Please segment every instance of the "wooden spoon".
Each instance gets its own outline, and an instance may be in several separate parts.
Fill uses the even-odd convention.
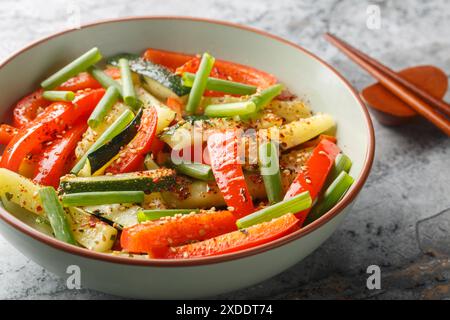
[[[400,125],[409,121],[415,118],[417,113],[399,98],[386,89],[380,83],[376,83],[367,87],[361,91],[361,97],[372,110],[374,115],[380,123],[387,125]],[[426,91],[436,98],[441,99],[443,98],[448,88],[448,82],[447,75],[439,68],[432,66],[418,66],[401,70],[398,74],[418,87]]]

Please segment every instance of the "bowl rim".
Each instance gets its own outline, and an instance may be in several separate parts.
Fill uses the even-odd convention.
[[[39,39],[33,42],[12,54],[0,63],[0,70],[18,56],[34,47],[59,36],[82,29],[112,23],[143,20],[178,20],[200,22],[224,26],[251,32],[291,46],[314,59],[338,76],[360,105],[368,130],[368,145],[361,174],[347,193],[333,208],[320,218],[302,229],[266,244],[232,253],[215,256],[187,259],[143,259],[120,256],[108,253],[101,253],[68,244],[42,233],[21,221],[0,206],[0,218],[15,229],[55,249],[79,256],[105,262],[137,266],[166,267],[182,267],[204,265],[226,262],[251,256],[274,249],[299,239],[318,229],[337,216],[353,201],[362,188],[370,172],[374,158],[375,144],[374,128],[367,108],[354,88],[336,69],[320,58],[297,44],[262,30],[237,23],[219,20],[186,16],[156,15],[149,16],[135,16],[101,20],[81,25],[81,28],[73,28],[64,30]]]

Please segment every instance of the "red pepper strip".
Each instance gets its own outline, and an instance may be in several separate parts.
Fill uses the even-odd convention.
[[[153,139],[152,145],[150,151],[154,156],[157,156],[163,149],[165,145],[166,144],[155,136],[154,141]]]
[[[72,103],[64,102],[56,102],[47,107],[38,117],[27,126],[21,129],[13,138],[6,147],[1,159],[0,166],[1,167],[17,172],[23,159],[31,152],[45,142],[56,140],[56,135],[60,134],[70,126],[77,122],[78,119],[84,119],[91,114],[93,110],[104,93],[104,89],[97,89],[91,91],[81,92],[76,99]]]
[[[101,88],[97,89],[91,90],[86,90],[77,92],[76,98],[73,101],[74,106],[78,109],[81,114],[90,114],[92,111],[97,105],[102,98],[105,93],[105,89]]]
[[[17,103],[13,111],[13,121],[14,127],[21,128],[27,125],[36,118],[39,108],[45,108],[52,103],[42,97],[43,91],[44,90],[40,89],[23,98]]]
[[[156,108],[144,108],[141,123],[136,136],[126,147],[121,150],[117,159],[107,168],[105,172],[114,174],[132,172],[137,170],[143,165],[146,154],[150,152],[152,147],[156,132],[157,124],[158,120]]]
[[[60,181],[60,177],[67,173],[68,164],[80,139],[87,128],[87,122],[83,121],[65,133],[64,136],[55,141],[45,149],[39,160],[33,176],[33,181],[41,185],[58,187]]]
[[[209,137],[207,142],[211,165],[215,179],[220,190],[228,207],[234,208],[235,215],[239,218],[252,213],[254,209],[251,196],[248,189],[243,173],[242,166],[239,162],[238,151],[238,134],[234,131],[227,131],[220,133],[214,133]]]
[[[243,230],[236,231],[229,233],[210,239],[204,241],[173,248],[169,250],[164,258],[175,259],[190,258],[212,256],[230,253],[250,248],[273,241],[286,235],[298,228],[298,219],[292,214],[287,214],[271,221],[255,225]]]
[[[101,88],[101,84],[87,72],[82,72],[76,76],[72,78],[71,78],[59,86],[56,90],[68,91],[72,91],[75,92],[79,90],[89,89],[87,88],[94,89]]]
[[[121,246],[125,251],[133,253],[147,253],[153,256],[159,256],[164,255],[171,246],[179,246],[191,242],[204,240],[236,230],[236,219],[233,214],[228,211],[220,211],[216,212],[206,212],[195,214],[183,215],[178,217],[164,218],[157,221],[143,223],[132,226],[123,230],[121,236]]]
[[[18,133],[18,129],[12,126],[5,124],[1,124],[0,127],[0,144],[3,145],[7,145],[12,138]]]
[[[322,139],[314,150],[311,156],[306,163],[306,169],[300,172],[290,187],[286,194],[284,200],[289,199],[305,191],[309,191],[311,197],[314,201],[317,197],[332,167],[336,157],[340,151],[339,147],[328,139]],[[310,210],[309,208],[296,214],[297,217],[300,221],[300,225],[301,227]]]
[[[275,77],[267,73],[248,66],[222,60],[216,60],[211,76],[229,80],[257,86],[261,88],[266,88],[276,83],[277,81]],[[200,58],[193,55],[189,55],[162,50],[153,49],[149,48],[144,54],[144,58],[155,63],[165,66],[173,71],[180,67],[177,71],[182,73],[187,71],[195,73],[197,72],[199,66]],[[183,64],[187,64],[184,68],[180,68]]]

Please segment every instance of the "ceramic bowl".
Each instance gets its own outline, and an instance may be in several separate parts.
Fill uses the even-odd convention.
[[[292,91],[309,102],[313,110],[327,112],[333,115],[338,125],[337,135],[341,149],[353,159],[351,174],[356,180],[351,189],[334,208],[321,218],[303,229],[268,244],[235,253],[214,257],[186,260],[138,260],[94,252],[68,245],[41,233],[4,209],[0,207],[0,232],[9,242],[26,256],[51,272],[65,278],[69,277],[68,266],[75,265],[81,269],[81,286],[120,296],[136,298],[192,298],[212,296],[250,286],[269,278],[296,264],[322,244],[340,224],[364,184],[371,167],[374,151],[374,137],[372,124],[367,110],[349,83],[335,70],[323,61],[299,46],[264,32],[229,23],[200,19],[173,17],[136,17],[95,23],[84,26],[80,29],[65,31],[35,42],[16,53],[0,65],[0,113],[5,121],[11,114],[10,106],[21,97],[35,89],[48,74],[92,47],[97,46],[105,56],[123,52],[140,52],[149,47],[192,53],[208,51],[218,58],[249,65],[272,73]]]

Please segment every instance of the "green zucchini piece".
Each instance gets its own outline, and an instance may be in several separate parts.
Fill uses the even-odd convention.
[[[168,97],[179,98],[185,96],[190,93],[190,88],[183,86],[181,77],[171,72],[170,70],[163,66],[147,61],[140,57],[132,54],[124,53],[115,56],[109,59],[108,63],[115,66],[118,66],[118,62],[121,58],[125,58],[129,60],[130,68],[131,70],[141,76],[144,88],[154,95],[158,98],[165,101]]]
[[[89,177],[77,177],[73,175],[68,175],[61,178],[60,188],[66,193],[94,192],[101,191],[130,191],[128,190],[143,191],[146,193],[159,192],[164,190],[167,191],[171,189],[175,183],[175,178],[176,174],[174,170],[162,168],[161,169],[138,172],[128,173],[124,174]]]
[[[88,159],[90,166],[92,175],[93,174],[102,168],[116,156],[119,154],[120,150],[128,144],[136,135],[138,131],[143,113],[141,109],[129,125],[121,132],[110,141],[88,155]]]

